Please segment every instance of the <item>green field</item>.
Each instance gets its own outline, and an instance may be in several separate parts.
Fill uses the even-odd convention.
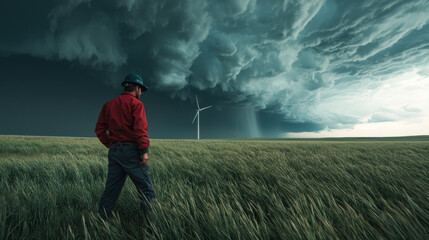
[[[115,207],[115,218],[108,223],[97,219],[98,202],[103,190],[107,173],[107,149],[94,138],[0,136],[0,239],[133,239],[137,238],[158,239],[429,239],[429,138],[387,139],[283,140],[269,140],[151,140],[149,164],[157,197],[153,203],[155,236],[147,234],[144,227],[135,216],[139,208],[137,192],[129,178]]]

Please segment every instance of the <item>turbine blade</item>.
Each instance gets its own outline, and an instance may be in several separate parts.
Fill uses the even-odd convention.
[[[199,113],[199,112],[198,110],[192,122],[192,124],[193,124],[196,118]]]
[[[196,100],[198,109],[200,109],[198,99],[196,94]]]
[[[213,106],[207,106],[209,107],[205,107],[199,110],[201,111],[209,108]]]

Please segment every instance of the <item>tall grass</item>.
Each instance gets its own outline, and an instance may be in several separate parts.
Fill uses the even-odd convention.
[[[364,141],[354,142],[328,141],[188,140],[152,140],[149,164],[157,197],[153,203],[154,219],[153,235],[145,231],[146,226],[136,217],[139,206],[137,192],[131,181],[127,181],[115,208],[115,217],[108,223],[97,218],[98,202],[103,190],[107,173],[107,150],[94,138],[29,137],[19,136],[0,136],[0,239],[132,239],[137,238],[158,239],[429,239],[429,141]]]

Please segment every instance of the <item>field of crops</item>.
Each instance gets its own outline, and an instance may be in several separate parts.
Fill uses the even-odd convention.
[[[103,190],[107,173],[107,149],[95,138],[0,136],[0,239],[198,239],[429,239],[429,138],[407,140],[313,141],[238,140],[151,140],[149,164],[157,198],[153,202],[154,224],[153,235],[148,234],[136,215],[139,208],[137,192],[129,178],[115,207],[115,218],[108,222],[101,221],[97,216],[98,202]]]

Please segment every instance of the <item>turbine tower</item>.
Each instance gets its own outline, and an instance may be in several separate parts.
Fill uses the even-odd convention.
[[[199,109],[196,110],[197,112],[192,122],[192,125],[197,117],[198,117],[197,122],[197,139],[200,139],[200,130],[199,119],[200,111],[202,111],[211,107],[213,106],[211,106],[205,107],[200,109],[198,99],[196,95],[197,108]]]

